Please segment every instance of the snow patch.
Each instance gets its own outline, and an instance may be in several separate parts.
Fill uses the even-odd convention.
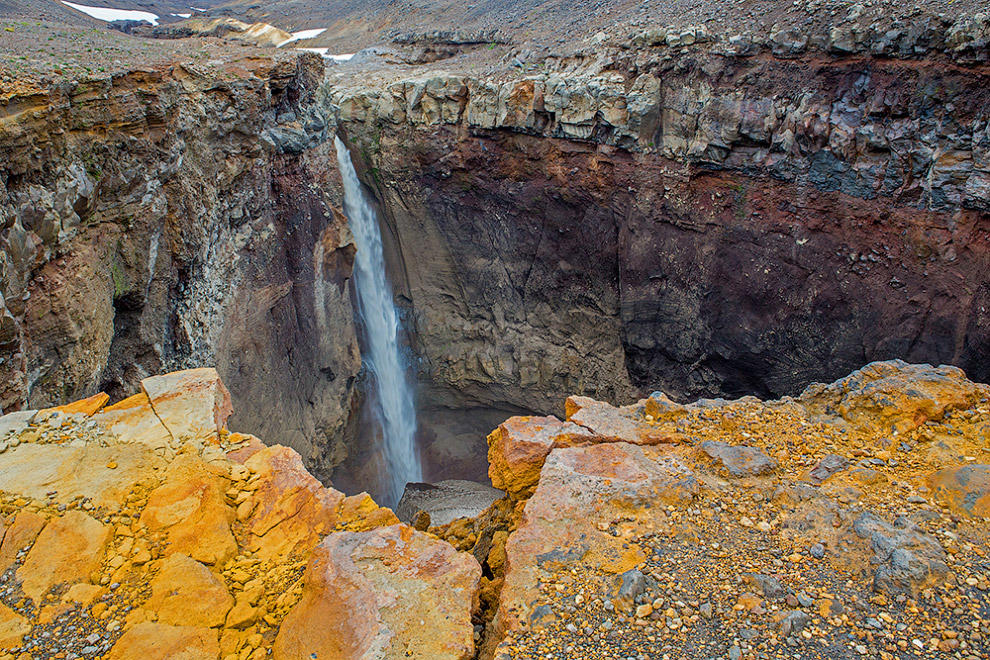
[[[300,47],[296,49],[316,53],[323,57],[329,59],[339,62],[347,61],[352,58],[354,54],[344,54],[328,55],[329,47]]]
[[[171,16],[178,17],[186,19],[190,18],[193,15],[190,13],[170,13]]]
[[[66,0],[61,0],[63,4],[86,14],[95,19],[105,21],[129,20],[138,21],[146,21],[154,26],[158,25],[159,16],[149,12],[133,10],[124,10],[102,7],[96,7],[77,4]]]
[[[291,33],[291,38],[279,44],[279,48],[295,41],[302,40],[311,39],[325,32],[327,28],[321,28],[319,29],[312,29],[299,31]]]

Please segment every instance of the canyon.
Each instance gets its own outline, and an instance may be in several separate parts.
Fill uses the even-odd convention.
[[[424,13],[398,20],[408,3],[375,4],[367,20],[345,2],[332,28],[283,48],[245,37],[312,27],[326,13],[297,0],[266,9],[230,2],[159,30],[7,20],[2,17],[0,97],[0,660],[196,660],[622,658],[988,658],[987,519],[990,509],[990,135],[990,15],[966,2],[946,8],[798,1],[757,10],[732,2],[717,20],[677,2],[645,8],[668,18],[662,24],[619,2],[624,24],[598,5],[570,18],[565,3],[524,3],[494,31],[491,14],[425,30]],[[232,15],[258,21],[229,38],[192,29]],[[293,21],[275,25],[279,6]]]

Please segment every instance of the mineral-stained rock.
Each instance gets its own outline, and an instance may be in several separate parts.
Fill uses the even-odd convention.
[[[554,446],[567,446],[592,440],[593,434],[586,429],[572,423],[562,422],[553,416],[541,417],[522,416],[509,418],[488,436],[489,475],[494,487],[505,491],[515,498],[525,497],[531,494],[538,480],[545,458]]]
[[[29,511],[21,511],[15,516],[13,522],[4,531],[0,548],[0,573],[4,572],[14,561],[18,552],[32,544],[46,523],[45,517]]]
[[[208,471],[202,462],[193,457],[179,456],[169,467],[163,484],[150,493],[147,505],[141,516],[141,521],[154,531],[166,531],[168,542],[165,554],[180,552],[208,565],[222,563],[235,554],[237,547],[230,529],[230,521],[233,513],[223,502],[223,480]]]
[[[175,626],[158,623],[145,622],[136,625],[121,636],[107,656],[107,660],[216,660],[220,652],[217,632],[208,628],[199,628],[187,626]]]
[[[752,447],[742,446],[735,446],[719,441],[706,441],[701,444],[701,450],[711,458],[719,462],[728,472],[732,477],[743,477],[763,475],[774,471],[778,466],[777,461],[769,457],[761,451]]]
[[[636,567],[645,557],[639,546],[608,534],[599,526],[608,526],[618,514],[636,520],[639,515],[651,517],[646,506],[688,504],[699,490],[698,482],[689,470],[675,458],[657,455],[656,450],[625,443],[606,443],[579,447],[554,449],[546,460],[535,492],[527,502],[519,529],[509,536],[506,546],[506,566],[505,581],[495,622],[498,635],[544,623],[549,611],[541,608],[539,580],[569,565],[579,563],[607,573],[620,574]]]
[[[97,412],[106,405],[110,397],[105,393],[101,392],[90,397],[65,405],[50,409],[49,410],[56,411],[66,414],[81,414],[85,416],[91,416]]]
[[[152,595],[143,607],[158,612],[158,623],[200,627],[216,627],[223,624],[227,614],[234,602],[225,585],[204,565],[180,553],[175,553],[166,558],[160,571],[151,584]]]
[[[667,442],[676,442],[679,438],[661,428],[654,427],[624,409],[619,409],[606,403],[592,400],[586,397],[573,397],[568,397],[566,404],[567,420],[584,427],[590,431],[594,442],[622,442],[640,445],[652,445]]]
[[[17,571],[24,593],[37,603],[41,603],[41,597],[53,586],[64,583],[88,582],[92,573],[100,567],[104,551],[112,535],[112,529],[80,511],[68,511],[63,515],[50,520],[36,540],[23,566]]]
[[[990,517],[990,465],[980,464],[974,464],[943,469],[930,476],[930,486],[936,498],[947,505],[954,512],[964,515],[980,517]]]
[[[916,528],[902,516],[891,525],[871,513],[864,513],[853,523],[853,531],[862,538],[869,539],[874,553],[873,564],[877,566],[874,573],[874,589],[891,594],[912,594],[944,577],[949,572],[945,560],[945,553],[940,544],[932,537]]]
[[[254,509],[245,526],[248,537],[244,539],[244,544],[265,558],[291,554],[295,550],[311,550],[338,522],[338,508],[345,496],[333,488],[326,488],[307,472],[298,453],[286,447],[276,446],[261,450],[250,457],[244,464],[257,473],[257,487],[247,501]]]
[[[296,660],[313,657],[343,660],[365,658],[439,660],[466,660],[474,655],[472,617],[481,570],[472,556],[456,552],[450,545],[403,525],[394,525],[367,532],[339,532],[332,534],[317,547],[307,569],[302,599],[286,617],[273,646],[274,660]]]
[[[13,611],[6,606],[0,603],[0,649],[7,649],[19,646],[22,640],[23,635],[30,631],[31,627],[27,619]]]
[[[930,420],[940,420],[948,410],[969,407],[987,393],[986,386],[979,386],[968,380],[960,368],[949,366],[932,367],[926,364],[908,364],[900,359],[886,362],[874,362],[829,385],[815,384],[808,387],[798,400],[812,412],[821,414],[832,409],[851,424],[900,432],[910,431]]]
[[[142,382],[142,388],[147,395],[156,414],[169,431],[173,438],[193,438],[216,443],[232,411],[230,395],[214,368],[199,368],[146,378]]]

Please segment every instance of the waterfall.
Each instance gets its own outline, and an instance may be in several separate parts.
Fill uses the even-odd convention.
[[[375,384],[374,418],[381,426],[388,472],[386,486],[389,506],[395,506],[402,494],[406,483],[422,481],[421,465],[415,445],[416,415],[412,390],[406,378],[406,366],[398,345],[399,320],[386,276],[381,235],[375,211],[365,197],[348,151],[341,139],[337,136],[335,143],[344,192],[344,209],[357,245],[353,278],[357,301],[358,312],[363,329],[367,354],[362,356]]]

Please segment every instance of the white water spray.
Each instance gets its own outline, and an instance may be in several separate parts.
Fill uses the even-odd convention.
[[[405,365],[398,343],[399,320],[386,276],[381,235],[375,211],[365,197],[346,146],[338,136],[335,143],[344,192],[344,208],[357,244],[354,273],[354,282],[359,314],[365,334],[367,355],[362,356],[373,377],[376,394],[375,417],[382,427],[387,467],[388,505],[394,507],[403,493],[406,483],[422,481],[422,471],[415,445],[416,417],[412,390],[407,381]]]

